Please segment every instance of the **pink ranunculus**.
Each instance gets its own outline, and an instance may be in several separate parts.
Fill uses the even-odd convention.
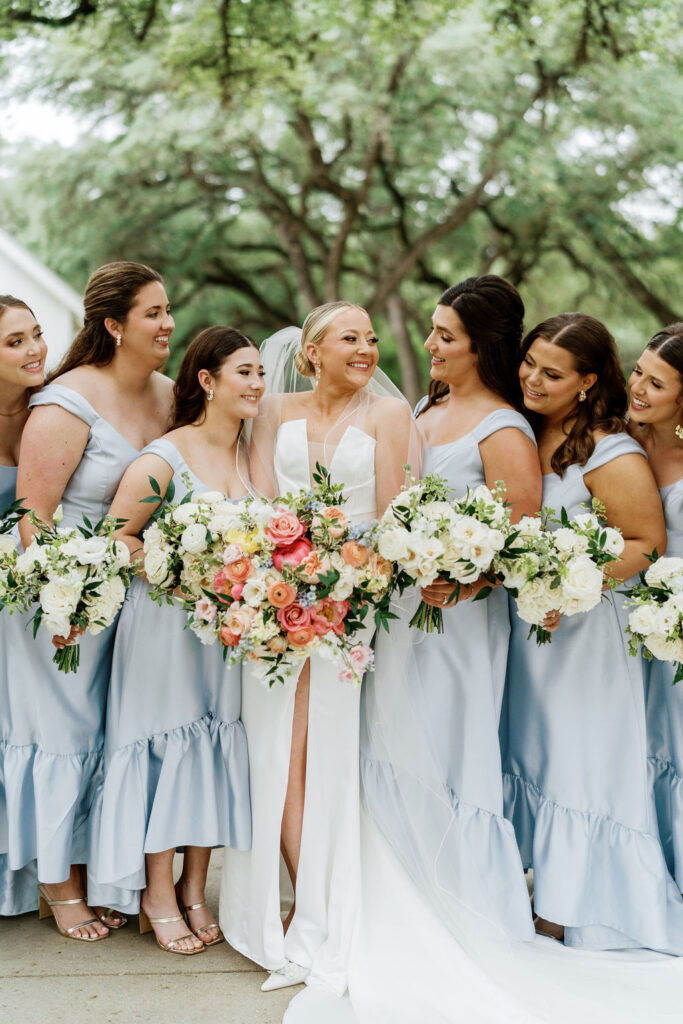
[[[194,612],[195,618],[208,623],[212,623],[216,620],[217,612],[216,605],[205,595],[196,602]]]
[[[231,632],[226,625],[223,625],[219,632],[219,640],[226,646],[235,646],[239,644],[240,636]]]
[[[297,603],[293,603],[287,607],[278,610],[276,618],[287,632],[295,630],[311,625],[311,612]]]
[[[222,558],[225,565],[228,565],[239,560],[243,557],[243,552],[239,545],[235,544],[230,544],[224,549]]]
[[[277,608],[283,608],[287,607],[293,603],[296,597],[296,588],[292,585],[281,580],[270,584],[267,590],[267,597],[270,604]]]
[[[225,616],[224,624],[232,633],[240,635],[249,632],[254,618],[256,614],[256,610],[246,605],[234,602],[229,608]]]
[[[268,539],[277,547],[288,547],[305,534],[305,526],[292,511],[281,508],[276,510],[268,525],[266,532]]]
[[[341,555],[345,562],[353,568],[357,568],[367,564],[369,557],[368,549],[364,547],[354,540],[348,540],[342,546],[341,551]]]
[[[304,626],[287,632],[287,638],[291,646],[296,647],[304,647],[314,639],[315,635],[313,628],[310,626]]]
[[[231,596],[236,600],[241,600],[244,587],[243,583],[236,583],[232,585]]]
[[[232,583],[244,583],[253,572],[253,565],[251,559],[243,555],[240,558],[227,565],[221,570]]]
[[[296,568],[310,553],[312,549],[312,544],[307,538],[301,538],[288,547],[279,549],[274,552],[272,556],[274,566],[278,571],[282,571],[282,567],[286,563]]]
[[[331,598],[326,597],[311,607],[311,621],[317,632],[324,634],[331,630],[338,635],[345,635],[344,620],[350,608],[349,602],[345,600],[341,601],[336,601]]]
[[[340,682],[345,683],[353,684],[357,682],[357,677],[353,670],[350,666],[346,665],[340,669],[338,677]]]
[[[351,648],[348,653],[350,663],[353,668],[359,675],[363,673],[370,662],[372,655],[372,651],[369,646],[360,644]]]

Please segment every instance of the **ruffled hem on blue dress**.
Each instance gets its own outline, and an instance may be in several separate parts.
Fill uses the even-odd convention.
[[[530,902],[513,827],[505,817],[461,800],[447,787],[436,793],[414,776],[404,774],[398,781],[395,767],[387,762],[363,757],[361,763],[363,797],[367,810],[415,882],[429,899],[438,915],[447,921],[451,914],[456,921],[462,904],[480,913],[518,939],[531,940],[535,937],[530,908]],[[424,814],[420,820],[408,820],[405,811],[405,798],[411,808],[423,808]],[[424,851],[437,851],[436,858],[432,852],[426,863]],[[424,892],[425,879],[431,891]]]
[[[657,837],[628,827],[608,817],[564,807],[549,800],[532,784],[517,775],[504,773],[506,815],[514,825],[525,867],[538,866],[534,874],[534,905],[536,913],[547,920],[565,924],[565,945],[595,950],[636,947],[683,955],[683,902],[667,869]]]
[[[247,738],[241,721],[223,722],[209,714],[191,723],[146,739],[142,739],[115,751],[106,767],[105,778],[96,795],[92,808],[88,890],[90,904],[111,906],[125,913],[138,913],[141,893],[146,884],[145,855],[189,845],[203,847],[227,846],[246,851],[251,845],[251,821]]]
[[[654,794],[660,838],[669,872],[674,878],[679,890],[683,892],[683,779],[678,773],[675,765],[670,761],[652,756],[648,759],[649,780]]]

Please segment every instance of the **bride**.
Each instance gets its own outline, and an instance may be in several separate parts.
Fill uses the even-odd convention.
[[[250,852],[226,851],[221,894],[220,924],[232,946],[271,971],[263,990],[285,987],[310,979],[341,996],[346,990],[349,957],[358,920],[360,893],[359,714],[360,689],[339,681],[336,667],[316,654],[286,683],[267,687],[246,668],[243,686],[242,716],[249,742],[253,825],[253,840]],[[419,472],[416,433],[408,405],[389,384],[377,384],[378,341],[366,310],[346,302],[334,302],[312,310],[300,331],[291,328],[270,338],[261,351],[270,391],[252,431],[251,475],[254,488],[269,497],[309,488],[316,462],[327,468],[334,483],[344,483],[345,513],[355,523],[378,516],[403,484],[406,462]],[[294,888],[295,902],[283,925],[280,915],[280,852]],[[364,640],[369,643],[374,627],[367,625]]]

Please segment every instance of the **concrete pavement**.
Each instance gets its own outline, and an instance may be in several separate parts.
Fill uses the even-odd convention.
[[[135,916],[123,930],[111,932],[109,939],[89,945],[60,937],[52,920],[38,921],[37,914],[13,918],[0,918],[0,1023],[5,1024],[50,1024],[54,1022],[77,1024],[146,1022],[156,1024],[280,1024],[286,1006],[299,987],[266,993],[259,990],[266,973],[223,943],[195,957],[183,957],[159,951],[152,935],[139,936]],[[222,851],[213,852],[207,891],[208,902],[217,914]]]

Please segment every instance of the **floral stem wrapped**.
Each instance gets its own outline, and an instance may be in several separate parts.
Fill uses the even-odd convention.
[[[640,577],[639,583],[623,591],[629,599],[627,604],[634,608],[629,615],[627,631],[630,654],[637,656],[641,643],[644,657],[649,660],[653,658],[674,663],[674,684],[683,679],[683,557],[658,557],[656,551],[649,557],[653,564]]]

